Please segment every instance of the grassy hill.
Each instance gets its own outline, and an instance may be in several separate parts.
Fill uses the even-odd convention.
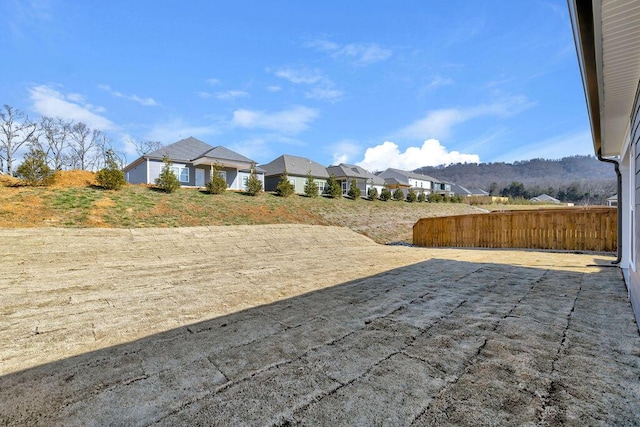
[[[314,199],[296,195],[284,199],[268,192],[252,198],[242,193],[229,191],[222,195],[211,195],[194,188],[182,188],[177,193],[166,194],[144,185],[129,185],[119,191],[107,191],[95,186],[94,173],[83,171],[67,171],[57,173],[53,186],[47,187],[31,187],[17,186],[17,180],[0,175],[0,227],[164,227],[288,223],[299,223],[346,226],[381,243],[400,241],[411,241],[413,224],[421,217],[442,216],[478,212],[477,209],[465,204],[448,204],[410,203],[398,201],[378,201],[320,198]]]

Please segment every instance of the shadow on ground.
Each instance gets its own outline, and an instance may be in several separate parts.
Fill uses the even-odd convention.
[[[440,259],[431,260],[150,336],[136,341],[88,353],[0,377],[0,424],[5,425],[404,425],[561,425],[633,425],[640,421],[640,341],[619,270],[602,268],[595,273],[514,266],[508,263],[479,263]]]

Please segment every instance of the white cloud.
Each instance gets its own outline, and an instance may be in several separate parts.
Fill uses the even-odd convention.
[[[292,68],[281,68],[274,71],[274,75],[280,78],[285,79],[295,84],[313,84],[325,80],[325,78],[320,71],[303,68],[298,69]]]
[[[399,131],[396,136],[400,137],[415,139],[432,138],[447,138],[451,133],[453,126],[477,118],[490,116],[499,117],[508,117],[519,113],[535,105],[523,96],[514,96],[516,97],[505,98],[490,104],[483,104],[475,107],[465,108],[456,108],[435,110],[429,111],[425,117],[414,122]]]
[[[105,91],[110,93],[114,97],[126,99],[137,103],[143,106],[157,106],[160,104],[151,97],[146,98],[142,98],[136,95],[125,95],[118,91],[112,89],[110,85],[104,84],[98,84],[98,88]]]
[[[88,126],[94,129],[99,129],[104,131],[116,129],[116,125],[108,119],[96,113],[105,111],[100,107],[95,107],[90,104],[84,104],[78,101],[83,99],[76,94],[71,94],[71,97],[66,96],[62,93],[46,85],[42,85],[29,88],[30,98],[33,103],[33,109],[42,116],[59,117],[85,123]]]
[[[309,41],[305,45],[306,47],[313,48],[323,52],[328,52],[333,58],[349,58],[355,65],[364,66],[369,65],[389,59],[393,54],[392,50],[380,47],[377,43],[352,43],[343,45],[324,39],[320,38]]]
[[[333,144],[329,147],[333,152],[333,162],[332,164],[336,165],[342,163],[349,163],[352,158],[361,154],[362,151],[360,145],[355,141],[346,139]]]
[[[291,134],[298,133],[307,129],[310,123],[318,117],[319,113],[314,109],[302,106],[296,106],[290,109],[278,112],[269,113],[267,112],[242,109],[234,111],[233,115],[232,124],[245,128],[255,128],[264,129]]]
[[[219,84],[220,84],[220,80],[215,78],[211,78],[206,80],[206,83],[211,86],[215,86]]]
[[[249,93],[241,90],[227,90],[229,91],[219,92],[215,94],[215,97],[220,100],[225,100],[225,101],[239,98],[248,97],[250,96]]]
[[[421,147],[409,147],[403,152],[401,152],[398,145],[393,142],[387,141],[374,147],[366,148],[363,161],[356,163],[360,166],[371,171],[383,170],[390,167],[405,170],[413,170],[423,166],[436,166],[441,164],[460,163],[480,163],[479,156],[474,154],[464,154],[457,151],[447,151],[445,147],[436,139],[427,139]]]
[[[159,141],[166,144],[175,142],[181,139],[192,136],[198,138],[205,138],[219,133],[221,125],[217,124],[195,125],[191,123],[187,122],[180,118],[173,118],[173,119],[159,123],[146,132],[142,139],[146,140]]]
[[[343,92],[339,90],[326,87],[316,87],[311,90],[306,92],[305,95],[307,98],[314,99],[327,100],[333,102],[340,100],[343,96]]]
[[[334,56],[345,56],[354,59],[354,64],[364,66],[369,65],[386,60],[392,56],[392,50],[382,48],[375,44],[348,44],[334,52]]]
[[[449,78],[446,78],[439,75],[432,77],[430,81],[428,83],[425,88],[428,90],[436,89],[437,88],[450,85],[454,83],[453,79]]]
[[[278,92],[282,90],[281,86],[271,85],[266,87],[266,90],[270,92]]]

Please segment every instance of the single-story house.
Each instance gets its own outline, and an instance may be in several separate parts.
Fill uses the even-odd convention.
[[[154,184],[161,172],[164,165],[163,158],[167,157],[172,163],[171,167],[183,186],[204,187],[211,179],[215,164],[220,165],[221,169],[220,173],[225,177],[229,189],[240,190],[246,189],[246,182],[250,175],[251,167],[256,165],[254,161],[242,155],[222,146],[214,147],[193,137],[189,137],[144,155],[127,165],[124,169],[125,177],[130,184]],[[264,171],[256,167],[257,177],[264,182]]]
[[[616,195],[606,198],[606,203],[608,207],[617,207],[618,196]]]
[[[543,203],[548,203],[559,204],[562,202],[561,201],[553,197],[546,194],[541,194],[530,199],[528,200],[532,202]]]
[[[384,179],[389,188],[401,188],[406,194],[411,187],[418,194],[422,192],[426,195],[432,194],[439,194],[447,196],[453,195],[452,187],[451,183],[445,182],[429,176],[413,172],[393,168],[389,168],[377,175]]]
[[[356,183],[356,186],[360,189],[362,197],[366,197],[370,188],[376,188],[379,194],[385,186],[385,180],[375,175],[363,168],[359,166],[341,163],[341,164],[327,167],[327,171],[329,174],[334,176],[341,186],[343,195],[347,195],[352,181]]]
[[[265,180],[264,182],[266,191],[275,191],[282,175],[286,172],[290,181],[294,186],[296,193],[303,194],[305,191],[305,187],[309,174],[313,177],[316,184],[318,185],[319,193],[322,194],[325,190],[329,174],[324,166],[310,159],[291,155],[282,155],[268,163],[259,166],[264,172]]]
[[[591,128],[594,152],[601,161],[610,163],[618,178],[617,202],[618,226],[618,252],[616,262],[622,270],[636,318],[640,324],[640,202],[640,143],[640,100],[639,96],[640,72],[640,10],[637,0],[604,1],[600,0],[569,0],[568,4]]]
[[[476,188],[477,189],[468,189],[464,187],[457,184],[451,184],[451,190],[455,196],[470,197],[489,197],[490,193],[484,190]]]

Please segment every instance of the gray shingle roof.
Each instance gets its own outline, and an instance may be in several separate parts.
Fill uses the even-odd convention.
[[[326,168],[322,165],[310,159],[291,155],[283,155],[266,164],[260,165],[260,166],[265,172],[265,176],[283,175],[285,168],[289,175],[306,176],[309,172],[316,178],[328,179],[329,175]]]
[[[341,163],[341,164],[327,167],[328,174],[333,174],[337,178],[343,178],[341,177],[366,179],[367,181],[372,180],[373,183],[377,185],[384,185],[384,179],[381,178],[373,174],[360,166]]]
[[[384,177],[386,172],[390,172],[394,175],[399,175],[406,178],[413,178],[413,179],[429,181],[438,183],[442,181],[430,176],[409,171],[402,170],[393,168],[388,168],[379,175]]]
[[[254,161],[238,153],[226,148],[222,146],[217,146],[203,153],[199,157],[205,157],[217,159],[237,161],[244,162],[253,163]]]
[[[211,145],[192,137],[190,137],[168,145],[152,152],[143,157],[156,158],[161,158],[166,155],[170,159],[173,161],[183,161],[187,162],[198,157],[203,153],[213,148]]]
[[[180,161],[189,162],[202,157],[251,163],[254,161],[223,146],[214,147],[194,137],[190,137],[168,145],[152,152],[143,157],[145,157],[161,159],[165,155],[173,161]]]

